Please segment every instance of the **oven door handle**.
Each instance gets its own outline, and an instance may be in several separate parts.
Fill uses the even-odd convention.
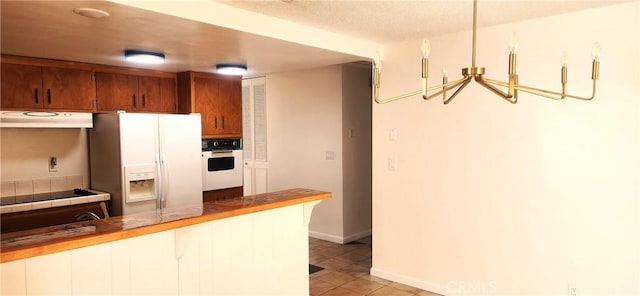
[[[228,153],[226,154],[230,153],[233,153],[233,151],[231,150],[214,150],[210,152],[213,154],[217,154]]]

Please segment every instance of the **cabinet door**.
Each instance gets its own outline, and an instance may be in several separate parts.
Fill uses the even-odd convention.
[[[220,120],[219,124],[218,133],[227,136],[242,136],[242,104],[241,81],[236,81],[220,80],[218,88],[217,108]]]
[[[81,110],[93,110],[95,97],[95,85],[92,76],[92,71],[84,70],[55,68],[43,67],[42,70],[43,92],[45,98],[44,103],[45,108],[58,109]]]
[[[2,108],[24,108],[28,109],[39,108],[43,108],[44,104],[42,88],[42,68],[38,66],[32,66],[13,64],[1,63],[1,96],[0,100]]]
[[[218,126],[221,123],[216,115],[216,109],[215,104],[218,93],[218,81],[214,79],[201,78],[197,78],[194,80],[195,102],[195,112],[201,114],[202,128],[202,136],[209,136],[217,134]]]
[[[177,110],[177,92],[176,79],[172,78],[160,78],[160,89],[161,105],[157,111],[162,112],[175,113]]]
[[[176,80],[171,78],[141,77],[139,77],[139,93],[142,99],[142,111],[155,112],[176,113]]]
[[[98,72],[96,75],[96,85],[98,106],[97,111],[113,111],[118,110],[133,111],[138,105],[140,103],[138,95],[138,79],[136,76],[128,75]]]
[[[147,112],[157,111],[161,105],[160,86],[160,79],[156,77],[138,76],[138,91],[139,99],[136,107],[136,111],[149,111]]]

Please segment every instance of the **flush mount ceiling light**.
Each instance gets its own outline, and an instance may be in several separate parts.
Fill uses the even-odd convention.
[[[136,50],[125,50],[124,54],[127,61],[138,63],[149,64],[160,64],[164,63],[165,59],[165,55],[162,53],[153,52]]]
[[[472,56],[472,62],[471,67],[462,69],[462,78],[448,83],[447,71],[443,69],[443,83],[439,85],[427,87],[428,69],[428,59],[430,51],[430,45],[427,39],[424,39],[422,45],[422,89],[414,92],[382,100],[379,99],[380,76],[381,62],[376,58],[373,62],[374,98],[377,103],[386,103],[421,94],[424,100],[428,100],[437,96],[442,95],[444,104],[448,104],[473,78],[478,83],[513,104],[517,103],[518,97],[518,90],[536,95],[557,100],[561,100],[565,98],[570,98],[584,100],[591,100],[595,97],[596,83],[599,73],[599,58],[600,48],[597,42],[592,49],[592,73],[591,78],[593,82],[591,97],[581,97],[567,94],[566,89],[567,77],[566,54],[562,55],[561,78],[561,92],[552,91],[520,85],[518,81],[518,74],[516,66],[516,52],[518,45],[515,35],[511,38],[509,46],[510,50],[508,65],[508,82],[490,79],[484,77],[485,71],[485,67],[476,67],[476,42],[477,20],[477,0],[474,0],[473,11]],[[457,88],[451,96],[447,97],[447,91],[454,89]],[[495,86],[506,87],[508,92],[500,90]],[[436,93],[428,94],[429,91],[438,90]]]
[[[246,65],[238,64],[217,64],[216,67],[216,72],[220,74],[227,75],[232,75],[241,76],[246,74],[247,72],[247,67]]]
[[[97,19],[107,17],[111,15],[107,12],[102,10],[91,8],[76,8],[72,11],[77,14],[85,17]]]

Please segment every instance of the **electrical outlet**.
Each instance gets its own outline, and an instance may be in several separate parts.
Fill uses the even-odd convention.
[[[58,170],[57,165],[58,167],[58,160],[56,156],[53,156],[49,158],[49,162],[48,166],[49,168],[49,172],[57,172]]]

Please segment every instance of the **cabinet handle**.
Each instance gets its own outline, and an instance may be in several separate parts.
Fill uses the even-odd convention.
[[[38,104],[39,102],[39,93],[38,88],[36,88],[34,89],[35,97],[34,95],[35,99],[35,103]]]
[[[145,108],[146,106],[146,96],[144,93],[142,96],[142,107]]]
[[[132,95],[133,101],[133,106],[135,109],[136,105],[136,95],[134,94]]]
[[[225,129],[225,118],[226,117],[222,116],[222,129]]]
[[[47,89],[47,96],[48,104],[50,105],[52,100],[51,99],[51,90],[49,89]]]
[[[217,116],[215,116],[214,121],[214,126],[217,130]]]

